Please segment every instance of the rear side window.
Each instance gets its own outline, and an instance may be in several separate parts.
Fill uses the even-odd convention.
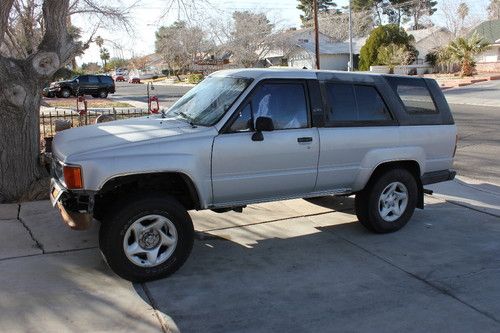
[[[89,76],[88,79],[89,79],[89,83],[94,83],[92,84],[99,83],[99,80],[97,76]]]
[[[327,91],[329,96],[331,108],[327,118],[327,122],[342,121],[348,121],[357,120],[357,110],[355,98],[353,88],[351,84],[327,84]]]
[[[370,86],[358,85],[354,85],[358,111],[358,120],[371,121],[390,120],[391,117],[385,104],[382,98],[378,92],[374,87]]]
[[[401,100],[407,112],[411,114],[421,114],[436,113],[438,112],[430,93],[425,83],[422,79],[402,78],[388,78],[390,84]]]
[[[113,82],[112,78],[108,76],[101,76],[99,77],[101,82],[104,83],[105,83],[109,84]]]
[[[335,83],[328,83],[326,86],[331,108],[327,114],[327,124],[331,125],[336,122],[372,122],[393,120],[382,98],[376,88],[372,86],[351,84]]]

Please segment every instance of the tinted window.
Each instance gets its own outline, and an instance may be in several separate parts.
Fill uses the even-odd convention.
[[[80,84],[81,83],[88,83],[88,77],[86,76],[81,76],[77,78]]]
[[[337,83],[330,83],[326,85],[331,107],[327,115],[327,122],[360,121],[378,121],[391,120],[392,118],[382,98],[374,86],[357,85]]]
[[[273,121],[275,129],[282,129],[303,128],[308,126],[307,107],[304,86],[299,83],[265,83],[260,86],[257,91],[252,100],[252,104],[254,112],[254,119],[261,117],[270,117]]]
[[[358,112],[358,120],[363,121],[370,121],[391,120],[391,117],[384,102],[382,98],[378,92],[375,88],[371,86],[355,85],[355,90]]]
[[[107,76],[101,76],[100,79],[101,82],[104,83],[112,83],[113,81],[111,77]]]
[[[232,125],[229,131],[234,132],[251,131],[253,126],[252,125],[252,118],[251,105],[249,102],[245,107],[238,112],[238,115],[236,119]]]
[[[327,84],[327,92],[329,97],[331,108],[327,115],[327,122],[338,121],[351,121],[357,119],[357,112],[356,105],[353,88],[351,84]]]
[[[398,95],[403,103],[407,112],[412,114],[425,113],[436,113],[437,110],[429,91],[425,83],[422,79],[388,78],[391,85],[394,90]]]
[[[89,77],[89,82],[94,84],[99,83],[99,80],[97,76],[89,76],[88,79]]]

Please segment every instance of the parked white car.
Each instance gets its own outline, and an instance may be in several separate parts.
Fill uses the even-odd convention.
[[[111,268],[123,278],[133,281],[144,281],[164,277],[178,270],[189,256],[195,234],[188,210],[240,211],[249,204],[283,199],[356,194],[355,209],[360,222],[375,233],[395,232],[408,222],[416,207],[423,208],[423,185],[453,179],[456,174],[451,170],[456,146],[456,127],[444,96],[434,80],[386,75],[323,71],[242,69],[217,72],[208,77],[174,104],[165,114],[111,122],[67,130],[56,135],[53,142],[54,159],[51,198],[70,227],[80,229],[88,227],[94,217],[101,222],[99,240],[101,250]]]

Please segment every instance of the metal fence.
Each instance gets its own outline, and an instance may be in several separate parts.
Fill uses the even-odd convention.
[[[74,111],[68,110],[59,110],[55,109],[54,111],[50,111],[40,114],[40,130],[41,138],[49,138],[54,136],[56,132],[55,124],[57,120],[63,120],[68,121],[71,125],[71,127],[76,127],[88,125],[96,123],[97,118],[102,115],[106,115],[115,120],[144,116],[149,115],[149,111],[142,109],[122,109],[118,110],[114,109],[110,110],[94,111],[89,111],[85,114],[80,114]]]

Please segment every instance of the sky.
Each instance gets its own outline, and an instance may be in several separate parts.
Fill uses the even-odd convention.
[[[162,25],[169,25],[179,18],[184,19],[184,10],[179,11],[177,6],[175,5],[167,11],[168,0],[141,0],[130,12],[133,31],[127,32],[115,26],[106,27],[106,29],[101,29],[96,33],[105,39],[105,47],[110,51],[111,57],[122,57],[126,58],[150,54],[154,52],[155,31]],[[229,18],[232,12],[239,10],[247,10],[266,13],[267,17],[280,28],[300,27],[300,12],[296,7],[298,2],[294,0],[209,0],[209,5],[205,5],[196,13],[190,15],[193,19],[192,23],[203,26],[207,20]],[[469,5],[471,15],[479,17],[486,17],[486,10],[489,0],[462,0]],[[89,36],[96,21],[87,17],[75,17],[72,22],[84,31],[84,38]],[[86,62],[101,62],[98,47],[92,44],[82,57],[76,58],[79,64]],[[437,11],[431,18],[436,25],[442,25],[442,12],[440,4],[442,0],[438,0]],[[121,0],[121,5],[127,7],[137,2],[137,0]],[[348,0],[337,0],[336,4],[340,7],[348,5]],[[200,0],[187,0],[186,2],[200,3]],[[118,1],[112,1],[113,5],[117,5]]]

